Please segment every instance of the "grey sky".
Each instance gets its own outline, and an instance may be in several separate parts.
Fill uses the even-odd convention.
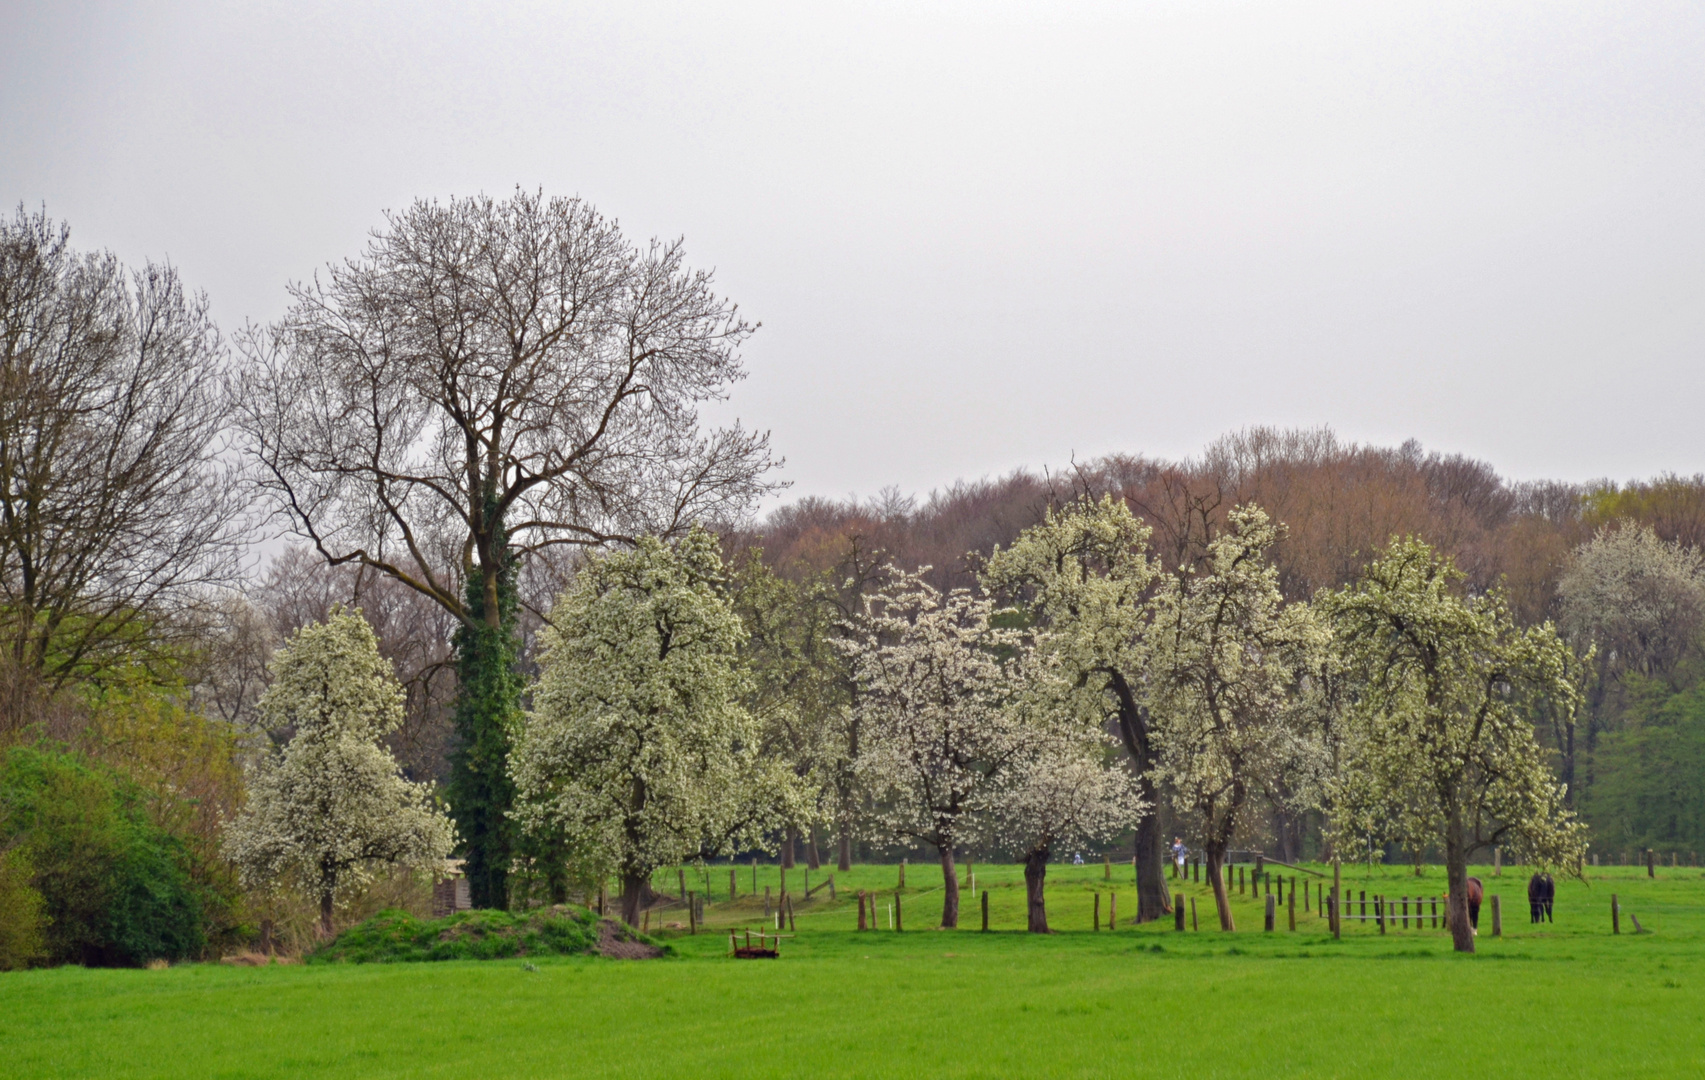
[[[772,431],[798,493],[867,495],[892,482],[905,490],[1116,450],[1183,456],[1227,429],[1253,424],[1333,424],[1346,438],[1423,443],[1485,457],[1515,477],[1622,477],[1705,468],[1705,5],[1691,4],[815,4],[375,5],[296,2],[284,4],[0,5],[0,199],[46,205],[83,246],[109,246],[128,260],[167,256],[211,296],[226,328],[279,314],[287,281],[357,250],[382,211],[413,198],[530,187],[585,196],[636,236],[685,235],[690,253],[764,327],[747,352],[751,374],[725,412]]]

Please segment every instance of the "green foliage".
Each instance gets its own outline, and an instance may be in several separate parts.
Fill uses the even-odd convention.
[[[33,869],[26,852],[15,847],[0,854],[0,971],[21,969],[45,959],[42,923],[43,897],[32,885]]]
[[[508,876],[515,836],[508,817],[516,794],[507,767],[513,732],[520,720],[523,683],[517,669],[518,648],[517,625],[518,597],[514,579],[515,561],[506,549],[506,538],[500,526],[496,545],[503,559],[498,579],[498,626],[486,623],[486,600],[479,572],[469,571],[464,593],[471,621],[463,622],[456,632],[458,690],[453,718],[456,745],[451,755],[447,797],[461,842],[472,902],[478,908],[499,908],[508,906]],[[487,514],[496,514],[495,506],[488,504]]]
[[[143,794],[135,785],[77,756],[18,746],[9,751],[0,767],[0,844],[16,844],[35,870],[31,886],[43,899],[46,959],[51,963],[72,962],[103,966],[139,964],[155,958],[178,959],[198,955],[206,944],[204,905],[187,869],[192,860],[181,839],[156,826],[148,817]]]
[[[1588,766],[1592,779],[1582,794],[1582,814],[1594,831],[1596,848],[1613,852],[1634,849],[1697,851],[1705,848],[1705,685],[1696,685],[1675,694],[1659,679],[1638,679],[1633,686],[1621,729],[1603,734]]]
[[[401,910],[386,910],[348,929],[310,954],[309,962],[385,963],[454,960],[485,960],[552,955],[583,955],[595,952],[598,942],[598,918],[592,911],[576,907],[559,906],[518,914],[492,910],[464,911],[439,920],[423,920]]]

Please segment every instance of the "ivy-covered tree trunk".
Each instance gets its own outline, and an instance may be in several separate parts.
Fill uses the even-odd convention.
[[[507,760],[521,705],[522,683],[517,670],[517,597],[506,539],[499,525],[496,543],[467,577],[466,600],[472,619],[458,629],[455,640],[459,682],[454,717],[455,744],[448,790],[451,812],[457,826],[472,905],[477,908],[507,908],[513,835],[508,816],[515,798]]]

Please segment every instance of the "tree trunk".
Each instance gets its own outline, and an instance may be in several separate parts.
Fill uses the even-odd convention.
[[[621,920],[631,927],[639,926],[641,918],[641,909],[649,875],[625,870],[620,874],[621,888]]]
[[[822,867],[816,835],[816,828],[813,824],[806,830],[806,847],[807,867],[812,870],[818,870]]]
[[[515,791],[508,769],[510,734],[520,710],[522,683],[516,669],[516,596],[512,576],[496,551],[502,544],[495,541],[481,544],[481,563],[465,587],[471,621],[462,623],[455,633],[458,684],[452,721],[455,737],[447,796],[460,838],[472,905],[476,908],[507,908],[507,876],[512,857],[513,830],[509,818]]]
[[[780,865],[782,869],[790,869],[796,866],[796,846],[798,831],[795,826],[787,826],[780,856]]]
[[[850,832],[844,825],[839,832],[837,843],[837,869],[842,872],[847,872],[851,870],[851,862],[852,842]]]
[[[1209,882],[1212,888],[1222,931],[1234,932],[1236,929],[1223,874],[1224,861],[1227,845],[1220,841],[1211,841],[1204,845]]]
[[[1047,862],[1050,854],[1048,847],[1041,847],[1027,852],[1024,861],[1027,908],[1027,930],[1032,933],[1045,934],[1050,933],[1046,917],[1044,891]]]
[[[1136,921],[1140,923],[1160,919],[1171,912],[1171,900],[1165,877],[1166,848],[1164,834],[1157,817],[1152,811],[1139,821],[1136,831],[1135,844],[1136,874],[1138,891]],[[1152,801],[1157,797],[1151,784],[1144,781],[1139,786],[1146,791],[1145,798]]]
[[[329,938],[333,935],[333,893],[329,889],[322,892],[320,900],[320,932],[322,937]]]
[[[1138,893],[1136,919],[1138,923],[1159,919],[1171,911],[1170,895],[1165,880],[1165,838],[1156,810],[1161,800],[1151,779],[1155,754],[1149,739],[1148,716],[1130,685],[1120,673],[1109,673],[1109,686],[1118,701],[1118,729],[1136,775],[1139,795],[1152,809],[1138,822],[1134,852]]]
[[[1447,819],[1445,848],[1448,888],[1447,919],[1456,952],[1475,953],[1475,939],[1467,908],[1467,844],[1459,810],[1454,810]]]
[[[939,847],[944,884],[944,899],[941,926],[944,930],[956,928],[959,910],[959,889],[953,847],[950,842]]]

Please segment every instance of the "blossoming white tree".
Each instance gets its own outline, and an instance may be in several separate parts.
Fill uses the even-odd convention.
[[[944,597],[918,576],[894,572],[887,586],[868,598],[858,634],[848,643],[857,689],[855,706],[862,726],[857,768],[875,805],[874,822],[879,831],[899,840],[926,844],[938,850],[945,885],[941,927],[957,927],[959,893],[954,851],[976,835],[1003,782],[1035,744],[1035,735],[1015,705],[1025,685],[1015,655],[1023,648],[1018,633],[990,625],[991,603],[958,589]]]
[[[1418,539],[1395,540],[1357,582],[1319,601],[1334,625],[1334,645],[1353,690],[1345,720],[1352,732],[1346,769],[1375,794],[1384,793],[1410,827],[1430,824],[1445,855],[1449,888],[1448,916],[1456,950],[1472,952],[1475,945],[1467,914],[1466,866],[1473,851],[1498,843],[1535,862],[1578,870],[1585,852],[1585,829],[1564,806],[1564,791],[1547,766],[1528,715],[1537,703],[1572,706],[1579,700],[1568,650],[1549,624],[1519,630],[1502,595],[1464,596],[1455,564]]]
[[[248,886],[266,888],[287,881],[319,899],[321,932],[331,934],[335,900],[371,879],[380,868],[399,865],[423,868],[438,865],[454,846],[454,826],[435,802],[429,785],[408,782],[379,739],[402,723],[404,691],[378,650],[376,635],[358,614],[336,612],[324,623],[303,627],[276,653],[271,666],[273,682],[257,705],[265,729],[295,732],[281,751],[263,758],[249,778],[249,802],[227,831],[226,847]]]
[[[1307,604],[1284,604],[1276,570],[1266,558],[1279,533],[1259,507],[1236,508],[1227,517],[1227,530],[1209,544],[1203,571],[1172,575],[1155,595],[1149,641],[1147,698],[1158,732],[1159,772],[1173,792],[1176,806],[1196,818],[1222,929],[1235,930],[1222,872],[1225,855],[1259,797],[1272,797],[1278,782],[1319,761],[1320,743],[1305,697],[1308,675],[1328,636]]]
[[[1137,780],[1136,793],[1149,805],[1155,801],[1152,778],[1158,752],[1150,715],[1143,699],[1148,596],[1157,578],[1157,567],[1147,554],[1150,531],[1121,501],[1109,497],[1096,502],[1083,501],[1047,514],[1041,523],[1025,531],[1008,549],[994,551],[983,572],[983,586],[1022,605],[1039,631],[1036,649],[1058,668],[1061,685],[1089,701],[1081,703],[1114,722]],[[1164,874],[1163,836],[1153,815],[1143,815],[1137,824],[1138,922],[1156,919],[1171,910]]]
[[[697,528],[674,545],[643,536],[632,550],[603,555],[586,564],[552,613],[553,626],[545,631],[541,676],[511,758],[519,820],[528,831],[554,833],[584,870],[619,874],[624,921],[637,925],[645,887],[654,869],[693,855],[749,847],[776,825],[799,818],[802,795],[785,762],[759,756],[759,726],[740,702],[748,680],[739,659],[746,632],[723,590],[723,568],[715,538]]]
[[[1110,756],[1118,751],[1107,737],[1071,724],[1054,730],[1046,746],[1024,760],[1021,773],[1001,789],[992,814],[996,829],[1003,842],[1024,852],[1028,931],[1049,934],[1044,895],[1047,864],[1055,849],[1105,841],[1146,814],[1149,808],[1128,768]]]

